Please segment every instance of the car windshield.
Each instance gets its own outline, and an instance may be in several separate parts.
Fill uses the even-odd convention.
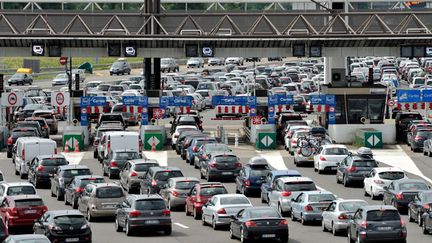
[[[227,191],[224,187],[218,186],[220,187],[209,187],[201,188],[200,192],[200,196],[210,196],[222,194],[226,194],[227,192]]]
[[[57,166],[66,165],[68,164],[65,158],[47,158],[42,160],[42,165],[45,166]]]
[[[115,62],[112,64],[112,68],[113,67],[119,68],[123,66],[123,63],[121,62]]]
[[[200,182],[196,181],[177,181],[175,185],[175,189],[184,190],[190,189],[196,184]]]
[[[145,200],[139,200],[135,201],[135,209],[138,210],[162,210],[166,208],[164,201],[160,199],[147,199]]]
[[[388,172],[383,172],[379,173],[379,178],[389,180],[398,180],[404,178],[405,174],[404,172],[398,171],[386,171]]]
[[[103,178],[87,178],[85,179],[81,179],[80,183],[80,187],[84,188],[84,187],[90,183],[104,183],[105,181],[105,179]]]
[[[424,183],[418,182],[413,182],[411,183],[403,183],[399,184],[399,189],[402,190],[428,190],[428,186]]]
[[[99,85],[98,88],[98,90],[103,91],[108,91],[108,90],[110,87],[110,85]]]
[[[214,139],[205,139],[203,140],[197,140],[195,144],[195,146],[199,147],[204,144],[214,143],[218,142]]]
[[[26,92],[26,96],[28,97],[31,97],[44,96],[44,95],[43,91],[35,89],[31,90],[27,90]]]
[[[314,182],[310,181],[297,181],[293,182],[287,182],[284,187],[286,191],[310,191],[317,190],[316,186],[315,186]]]
[[[86,218],[85,220],[84,216],[78,215],[61,215],[63,216],[58,216],[54,218],[54,222],[57,224],[65,224],[69,225],[84,224],[86,223]]]
[[[109,91],[123,91],[123,87],[119,86],[111,86],[109,89]]]
[[[42,200],[43,199],[25,199],[21,200],[15,200],[15,207],[21,208],[24,207],[28,207],[43,206],[44,204]]]
[[[141,164],[135,164],[134,169],[135,171],[140,172],[144,172],[149,171],[147,170],[151,167],[153,167],[160,166],[158,164],[154,163],[143,163]]]
[[[124,196],[123,191],[120,187],[100,187],[102,188],[97,188],[96,193],[96,197],[99,198],[119,198]]]
[[[358,208],[362,206],[367,205],[367,203],[362,201],[351,201],[347,202],[343,202],[339,204],[339,211],[352,212],[358,211],[357,210]]]
[[[344,148],[328,148],[324,150],[324,155],[348,155],[348,150]]]
[[[367,212],[367,216],[366,220],[369,221],[396,221],[400,220],[400,216],[397,210],[373,210]]]
[[[0,174],[0,182],[3,181],[4,181],[4,179],[3,174]]]
[[[334,195],[332,194],[323,194],[319,193],[321,194],[310,194],[308,197],[308,201],[311,202],[321,202],[332,201],[336,199]]]
[[[10,78],[15,79],[25,78],[24,77],[25,74],[21,73],[16,73]]]
[[[249,200],[247,198],[243,197],[224,197],[220,198],[220,204],[223,205],[235,205],[246,204],[250,204]]]
[[[52,113],[38,113],[33,116],[35,117],[39,117],[47,119],[53,119],[54,117]]]
[[[91,175],[91,171],[88,169],[72,169],[68,170],[65,170],[63,174],[63,177],[68,178],[70,178],[81,175]]]
[[[238,160],[236,156],[217,156],[215,159],[216,162],[231,163],[237,162]]]
[[[155,175],[154,179],[158,181],[166,181],[171,178],[180,177],[184,176],[183,175],[181,171],[160,171]]]
[[[67,74],[65,73],[61,73],[57,75],[56,78],[67,78]]]
[[[114,160],[131,160],[138,159],[140,157],[138,153],[136,152],[116,152],[113,157]]]
[[[33,130],[31,131],[15,131],[12,133],[12,137],[15,138],[24,137],[37,136],[37,133]]]
[[[7,193],[8,196],[21,195],[35,195],[36,193],[36,192],[33,186],[13,186],[8,188]]]
[[[352,165],[356,167],[377,167],[376,161],[372,160],[366,160],[362,161],[353,161],[353,164]]]
[[[250,218],[280,218],[280,217],[277,211],[271,208],[265,209],[256,209],[249,211]]]
[[[44,239],[21,239],[14,242],[21,243],[48,243],[51,241]]]

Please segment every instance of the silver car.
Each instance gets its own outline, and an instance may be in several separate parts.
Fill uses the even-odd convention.
[[[187,195],[195,184],[199,183],[199,179],[192,177],[177,177],[173,178],[170,178],[164,188],[161,189],[159,193],[162,197],[167,205],[168,209],[172,210],[174,208],[179,207],[184,208],[186,200]]]
[[[156,167],[160,165],[156,160],[150,159],[137,159],[135,160],[131,160],[126,162],[126,163],[120,172],[119,176],[120,180],[120,185],[129,193],[138,193],[140,189],[140,183],[143,179],[139,179],[144,176],[150,167]]]
[[[231,221],[231,217],[237,214],[241,210],[245,208],[252,207],[252,205],[248,198],[242,194],[221,194],[213,196],[203,207],[202,210],[202,220],[204,225],[209,224],[216,230],[218,228],[223,225],[229,225]]]
[[[65,73],[60,73],[58,74],[57,74],[55,78],[52,81],[52,86],[59,85],[64,85],[68,84],[69,80],[68,75]]]
[[[331,231],[333,235],[337,235],[341,231],[346,231],[349,225],[349,217],[354,215],[358,208],[368,204],[365,200],[349,200],[339,199],[332,202],[329,206],[322,214],[322,225],[323,231]]]
[[[292,221],[299,219],[304,226],[307,222],[316,221],[321,222],[322,218],[322,214],[325,209],[336,199],[335,195],[330,192],[324,191],[306,191],[299,194],[296,198],[292,200],[292,206],[291,204],[292,210],[291,215]]]

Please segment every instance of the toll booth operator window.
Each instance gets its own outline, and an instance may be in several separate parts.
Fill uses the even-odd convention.
[[[347,110],[344,109],[345,102],[343,96],[337,97],[336,118],[336,124],[346,124],[348,120],[348,124],[361,124],[360,118],[364,117],[370,120],[371,123],[378,124],[382,123],[384,118],[384,112],[385,98],[370,98],[348,97],[346,98]]]

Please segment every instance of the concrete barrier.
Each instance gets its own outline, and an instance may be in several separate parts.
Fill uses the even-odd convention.
[[[355,138],[355,134],[357,129],[366,128],[372,128],[381,132],[382,132],[383,142],[385,144],[396,144],[396,129],[394,124],[364,124],[366,125],[360,124],[338,124],[334,125],[328,125],[328,132],[330,136],[336,143],[349,144],[353,143]]]

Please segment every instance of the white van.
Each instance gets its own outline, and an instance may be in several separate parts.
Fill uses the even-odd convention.
[[[122,131],[114,131],[112,132],[107,132],[105,135],[106,139],[105,143],[104,152],[103,156],[109,155],[110,151],[124,150],[133,151],[135,151],[141,153],[143,148],[143,145],[138,132]]]
[[[50,139],[41,138],[37,137],[22,137],[17,139],[14,149],[16,150],[14,154],[15,158],[14,157],[15,165],[15,174],[20,176],[22,180],[28,173],[28,166],[31,160],[35,157],[39,155],[48,155],[57,153],[57,146],[56,142]]]

